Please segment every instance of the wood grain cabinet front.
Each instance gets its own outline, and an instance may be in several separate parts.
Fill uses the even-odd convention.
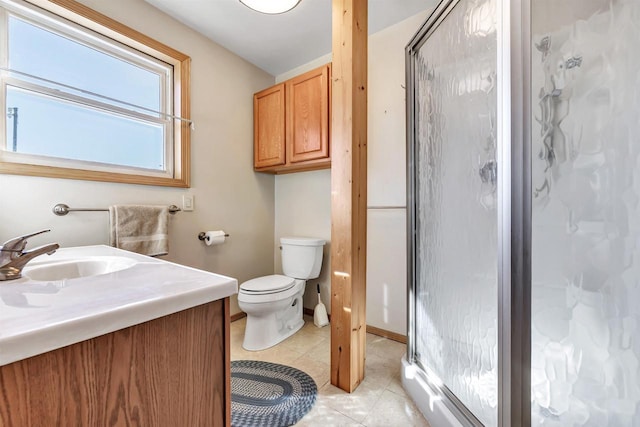
[[[12,363],[0,367],[0,427],[91,426],[197,426],[228,427],[231,421],[229,298],[198,306]]]
[[[259,172],[284,173],[331,168],[330,153],[330,63],[255,94],[254,99],[254,169]]]
[[[285,153],[285,85],[281,84],[275,86],[254,94],[254,165],[255,169],[284,165],[286,160]]]

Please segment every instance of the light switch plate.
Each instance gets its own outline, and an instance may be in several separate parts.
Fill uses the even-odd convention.
[[[183,195],[182,208],[183,211],[193,211],[194,209],[194,196],[192,195]]]

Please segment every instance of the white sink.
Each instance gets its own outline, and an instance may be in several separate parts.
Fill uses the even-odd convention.
[[[24,278],[0,282],[0,366],[142,323],[231,296],[238,292],[238,282],[234,279],[103,245],[59,249],[50,256],[41,256],[29,262],[23,271]]]
[[[56,281],[60,280],[94,276],[111,273],[127,269],[137,264],[136,260],[130,258],[115,256],[92,256],[75,259],[71,259],[38,263],[31,266],[27,265],[23,271],[23,276],[36,281]]]

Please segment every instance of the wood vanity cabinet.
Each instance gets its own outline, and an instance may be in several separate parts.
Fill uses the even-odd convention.
[[[205,304],[9,364],[0,367],[0,426],[13,427],[68,426],[204,426],[221,427],[230,425],[230,405],[229,302],[226,298]]]
[[[254,169],[259,172],[278,173],[285,173],[330,168],[331,164],[330,153],[330,83],[331,63],[254,94]]]

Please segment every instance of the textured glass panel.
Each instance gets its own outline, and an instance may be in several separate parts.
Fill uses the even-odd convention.
[[[416,275],[416,356],[421,365],[435,374],[482,423],[488,426],[497,426],[497,282],[496,137],[496,72],[497,50],[495,0],[461,0],[420,48],[416,60],[416,123],[417,129],[416,170],[417,237],[416,248],[417,268]]]
[[[532,424],[548,426],[640,426],[640,56],[640,3],[636,0],[533,0],[532,23],[533,198],[532,287]]]

